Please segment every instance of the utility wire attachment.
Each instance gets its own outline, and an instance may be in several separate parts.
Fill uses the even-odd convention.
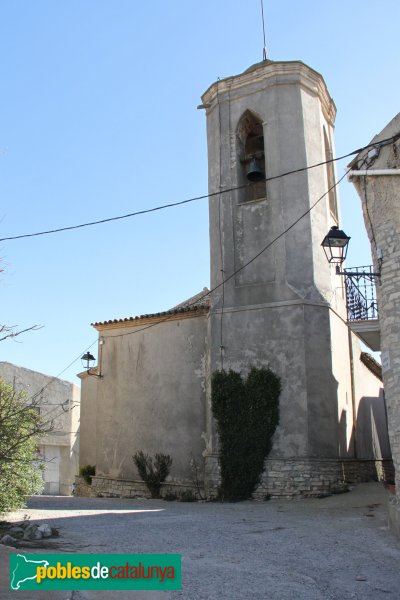
[[[263,0],[261,0],[261,14],[262,18],[263,38],[263,60],[266,61],[268,57],[267,49],[266,44],[265,22],[264,15],[264,11]]]

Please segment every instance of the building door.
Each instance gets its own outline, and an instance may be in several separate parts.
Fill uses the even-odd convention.
[[[54,495],[58,495],[60,492],[60,448],[57,446],[50,446],[41,446],[41,454],[44,460],[45,469],[43,473],[44,485],[44,494]]]

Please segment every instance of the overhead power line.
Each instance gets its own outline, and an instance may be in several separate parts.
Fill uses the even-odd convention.
[[[48,387],[56,380],[76,362],[82,357],[83,352],[82,352],[61,371],[55,376],[52,377],[45,385],[32,395],[29,399],[33,401],[37,399],[44,391],[47,387]],[[86,348],[84,352],[89,350],[92,347],[99,341],[96,339]]]
[[[233,187],[175,202],[121,215],[75,225],[48,230],[38,232],[0,238],[0,242],[35,237],[68,231],[125,219],[137,216],[167,209],[201,200],[242,189],[249,187],[254,184],[251,183]],[[267,182],[309,170],[329,163],[336,162],[357,154],[366,149],[394,141],[400,136],[396,136],[380,141],[374,144],[370,144],[342,156],[308,166],[293,170],[291,170],[275,176],[265,178],[264,181]]]
[[[253,262],[300,222],[306,216],[334,189],[338,186],[341,181],[345,178],[352,169],[350,167],[342,176],[303,213],[289,226],[265,246],[246,263],[234,271],[213,288],[196,299],[194,302],[187,304],[188,309],[189,308],[214,292],[229,281]],[[369,148],[392,143],[400,139],[400,134],[380,141],[376,143],[367,145],[346,155],[317,164],[310,167],[306,167],[277,176],[265,179],[267,181],[302,171],[346,158],[359,153]],[[156,326],[169,320],[175,315],[172,313],[155,322],[134,331],[116,335],[112,338],[120,337],[124,337],[135,334]],[[31,397],[34,398],[41,394],[46,388],[70,367],[81,358],[81,353],[77,357],[62,370],[58,375],[54,377],[42,388]],[[197,199],[220,195],[221,191],[208,195],[196,198]],[[86,350],[90,349],[98,340],[96,339]],[[191,199],[176,204],[181,204],[185,202],[193,201],[195,199]],[[247,186],[242,186],[229,190],[224,190],[225,192]]]
[[[338,186],[341,181],[345,178],[352,169],[351,168],[345,171],[343,176],[339,179],[304,212],[283,231],[279,234],[243,265],[234,271],[213,288],[206,292],[191,303],[187,303],[186,307],[189,308],[222,287],[240,272],[245,269],[292,229],[306,216],[334,189]],[[176,315],[172,312],[156,322],[130,332],[114,335],[113,338],[124,337],[138,333],[167,321]]]
[[[347,176],[351,169],[348,169],[342,177],[338,180],[303,213],[289,226],[265,246],[246,263],[234,271],[213,288],[206,292],[191,303],[187,303],[187,308],[189,308],[214,292],[224,285],[253,262],[294,227],[299,222],[314,209],[316,205],[334,189],[338,186],[341,181]],[[124,337],[136,334],[166,322],[176,315],[171,313],[153,323],[126,333],[114,335],[113,338]],[[70,367],[82,357],[82,351],[78,356],[63,369],[58,375],[54,377],[31,397],[32,400],[36,398],[42,394],[46,388],[52,384],[56,380]],[[97,338],[85,351],[89,349],[98,342]]]

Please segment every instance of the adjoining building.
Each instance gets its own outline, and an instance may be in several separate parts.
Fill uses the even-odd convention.
[[[53,429],[41,439],[38,449],[44,465],[43,478],[44,482],[43,493],[53,495],[68,495],[72,494],[75,478],[79,470],[79,432],[80,410],[80,388],[72,383],[5,362],[0,362],[0,377],[13,386],[18,391],[25,391],[29,399],[33,399],[36,408],[45,422],[50,424]]]
[[[362,202],[365,225],[369,236],[374,264],[374,271],[377,275],[377,290],[379,313],[380,346],[382,361],[383,378],[387,405],[390,440],[396,473],[400,473],[400,282],[400,112],[387,125],[382,131],[371,140],[369,148],[359,153],[351,163],[349,177],[354,184]],[[397,484],[397,494],[390,506],[390,518],[393,529],[400,535],[400,486]]]
[[[82,374],[81,446],[80,464],[97,466],[90,494],[135,495],[143,491],[131,456],[137,451],[169,453],[174,461],[168,486],[192,487],[191,458],[199,466],[207,494],[213,495],[219,483],[218,442],[210,402],[211,374],[218,369],[232,369],[244,374],[252,367],[270,366],[281,378],[280,421],[256,496],[317,495],[337,489],[344,482],[386,477],[391,465],[385,409],[379,365],[361,352],[357,336],[348,328],[344,284],[327,262],[320,244],[327,230],[339,222],[340,204],[335,183],[333,131],[336,109],[321,75],[300,61],[276,62],[266,60],[238,75],[214,82],[201,98],[207,121],[211,268],[211,293],[207,289],[179,306],[162,313],[94,323],[99,335],[98,368]]]

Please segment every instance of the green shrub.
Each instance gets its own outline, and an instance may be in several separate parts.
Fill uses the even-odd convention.
[[[87,465],[80,467],[79,472],[80,476],[84,478],[86,482],[90,485],[92,484],[92,478],[96,473],[96,467],[91,465]]]
[[[281,388],[280,379],[268,368],[252,368],[245,382],[239,372],[216,371],[212,377],[212,410],[217,423],[217,429],[219,437],[219,460],[221,471],[221,483],[218,496],[223,500],[241,500],[249,498],[260,482],[265,460],[271,450],[272,438],[279,421],[279,396]]]
[[[25,503],[26,497],[41,491],[43,487],[42,471],[43,467],[37,456],[37,447],[44,425],[34,403],[29,403],[25,392],[19,392],[0,378],[0,513],[2,513],[22,507]]]
[[[163,500],[168,501],[177,501],[178,499],[178,495],[172,492],[168,492],[163,496]]]
[[[189,489],[181,492],[179,499],[180,502],[197,502],[197,497],[193,490]]]
[[[158,453],[155,456],[153,465],[153,458],[141,451],[139,451],[132,457],[138,470],[140,476],[145,483],[151,494],[151,498],[160,498],[160,493],[161,485],[165,480],[169,474],[172,464],[172,458],[168,455]]]

